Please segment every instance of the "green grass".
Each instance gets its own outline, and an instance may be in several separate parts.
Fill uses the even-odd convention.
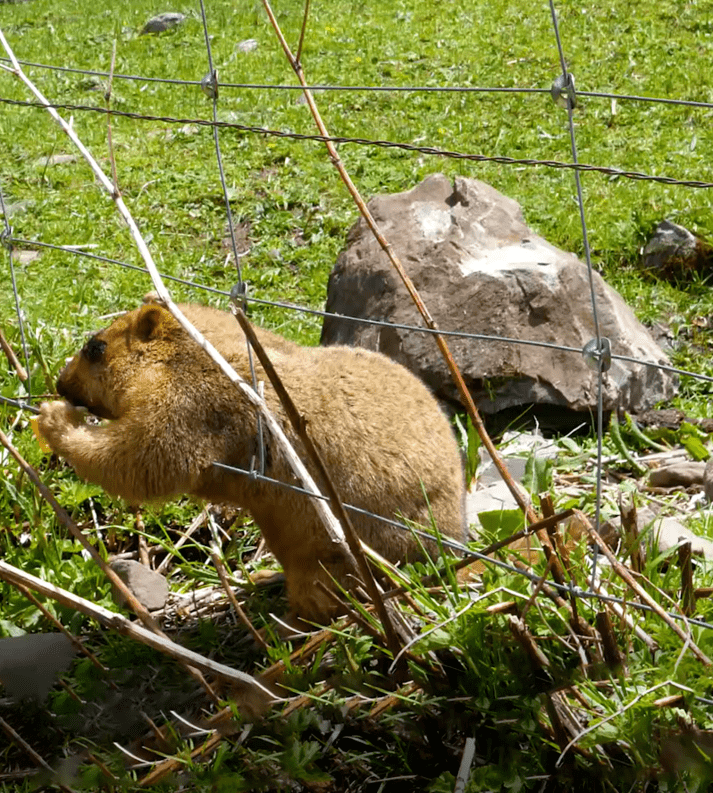
[[[661,771],[651,736],[675,728],[682,713],[635,701],[636,694],[669,678],[710,699],[711,678],[649,614],[639,620],[662,646],[654,663],[635,637],[627,638],[629,680],[609,680],[609,690],[577,677],[577,654],[557,637],[568,635],[565,616],[548,602],[529,611],[527,623],[546,648],[554,668],[547,682],[530,672],[503,619],[486,612],[503,591],[422,641],[417,653],[436,652],[449,684],[416,668],[424,688],[376,721],[361,711],[346,723],[341,741],[329,742],[351,690],[370,695],[393,682],[380,645],[351,628],[311,666],[289,669],[293,687],[314,692],[325,679],[336,685],[312,710],[270,717],[243,745],[229,741],[206,763],[188,761],[191,740],[177,738],[173,748],[191,772],[195,790],[288,788],[314,791],[345,774],[361,790],[370,778],[413,777],[383,790],[452,790],[463,739],[477,731],[479,759],[467,790],[538,789],[547,774],[551,790],[570,789],[572,777],[590,789],[623,789]],[[312,5],[302,61],[311,84],[548,88],[560,70],[548,5],[501,0],[476,4],[334,0]],[[232,211],[251,248],[241,262],[253,296],[322,307],[329,273],[357,214],[321,144],[222,129],[220,138]],[[237,277],[226,259],[226,218],[210,128],[187,124],[113,117],[112,132],[119,187],[163,272],[229,291]],[[564,50],[579,89],[713,102],[713,21],[708,2],[606,0],[602,3],[557,3]],[[671,356],[676,365],[712,375],[710,331],[698,319],[713,317],[713,300],[706,280],[671,285],[641,274],[638,253],[656,224],[665,216],[713,241],[709,191],[586,173],[582,179],[593,261],[646,323],[665,322],[683,343]],[[545,94],[328,92],[315,96],[332,135],[394,141],[478,154],[570,161],[566,114]],[[117,73],[197,81],[208,71],[201,20],[194,6],[173,7],[189,15],[185,25],[159,36],[138,36],[140,28],[159,8],[148,2],[34,0],[24,4],[0,4],[0,26],[19,59],[105,72],[117,41]],[[74,153],[70,143],[44,110],[3,104],[0,110],[0,183],[6,203],[23,205],[11,218],[14,236],[59,245],[81,245],[93,253],[141,265],[127,230],[82,160],[47,166],[47,156]],[[108,314],[136,306],[151,286],[148,276],[67,253],[44,250],[36,260],[15,267],[29,339],[33,394],[46,392],[63,361]],[[579,161],[681,179],[713,181],[712,110],[582,97],[575,115]],[[583,254],[572,172],[440,158],[381,147],[341,144],[338,151],[363,195],[405,190],[433,171],[482,179],[521,203],[526,221],[555,245]],[[37,494],[9,460],[1,457],[0,557],[112,609],[105,580],[64,533]],[[213,0],[207,9],[214,62],[224,83],[289,84],[296,82],[259,4]],[[86,639],[120,684],[122,696],[157,720],[184,695],[175,667],[120,636],[95,629],[83,617],[48,602],[51,613]],[[25,422],[7,428],[15,412],[0,407],[3,428],[85,529],[93,532],[92,506],[102,528],[95,539],[102,552],[135,546],[134,515],[42,456]],[[577,684],[600,717],[614,716],[582,745],[597,758],[598,743],[625,747],[613,782],[600,779],[597,763],[581,756],[556,772],[557,747],[539,728],[543,691],[559,684]],[[58,755],[76,753],[83,741],[110,763],[125,790],[135,785],[95,724],[64,690],[57,688],[40,716],[24,725]],[[175,557],[170,584],[176,592],[217,583],[207,559],[210,536],[202,532],[178,553],[172,544],[199,508],[183,500],[143,514],[147,534]],[[221,88],[219,119],[247,126],[309,134],[316,131],[299,92]],[[198,87],[115,79],[111,98],[114,110],[182,119],[210,119],[211,106]],[[285,645],[275,644],[266,657],[247,649],[241,632],[217,619],[179,627],[185,644],[251,670],[286,656]],[[79,105],[103,105],[102,91],[87,76],[28,67],[27,72],[50,100]],[[16,590],[1,586],[0,637],[51,628]],[[321,322],[315,317],[254,305],[255,319],[305,343],[317,343]],[[61,110],[108,172],[107,123],[103,114]],[[90,701],[97,694],[105,716],[112,695],[84,661],[77,661],[70,680],[74,692]],[[710,415],[710,385],[686,378],[676,403],[693,415]],[[230,527],[229,556],[234,569],[251,558],[259,537],[249,524]],[[443,619],[466,604],[464,591],[449,585],[443,598],[412,592],[427,612]],[[16,350],[20,345],[7,267],[0,295],[0,325]],[[279,591],[252,595],[250,611],[259,627],[286,607]],[[275,10],[289,40],[296,43],[303,15],[300,2],[281,0]],[[488,569],[482,585],[528,593],[522,577]],[[658,587],[675,594],[677,570],[673,564],[645,570]],[[0,98],[29,100],[28,91],[7,72],[0,71]],[[712,725],[708,707],[690,698],[685,716],[704,729]],[[0,368],[0,395],[21,395],[17,379],[5,366]],[[218,297],[170,284],[175,298],[222,303]],[[93,766],[71,785],[95,791],[105,782]],[[27,764],[18,751],[0,748],[0,764]],[[685,776],[658,777],[658,790],[675,790]],[[696,587],[713,585],[709,568],[696,567]],[[236,43],[252,37],[259,43],[252,53],[237,52]],[[709,632],[700,630],[693,638],[713,655]],[[700,600],[699,616],[713,620],[711,600]],[[30,784],[0,782],[0,790],[26,790]],[[584,558],[579,548],[574,569],[583,576]],[[705,783],[687,777],[688,789],[705,789]],[[603,505],[607,517],[618,509],[612,498]],[[558,507],[571,505],[552,488]],[[591,438],[578,451],[591,456]],[[595,606],[580,606],[591,621]]]

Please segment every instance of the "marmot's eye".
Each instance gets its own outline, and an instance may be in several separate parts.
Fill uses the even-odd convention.
[[[86,359],[91,363],[96,363],[101,360],[106,347],[106,342],[99,340],[95,338],[91,338],[85,345],[83,349],[83,353]]]

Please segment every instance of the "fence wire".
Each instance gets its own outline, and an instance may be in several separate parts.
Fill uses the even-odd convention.
[[[145,121],[154,121],[173,124],[223,128],[243,132],[291,140],[341,144],[352,144],[393,149],[456,160],[518,166],[540,166],[557,169],[599,173],[612,177],[702,189],[713,188],[713,182],[682,179],[590,164],[567,162],[549,159],[519,158],[497,155],[488,155],[453,151],[430,146],[425,146],[393,141],[343,136],[327,136],[294,132],[221,120],[215,121],[202,118],[159,116],[90,105],[59,102],[54,101],[48,105],[53,108],[74,111],[90,112]],[[47,105],[37,102],[0,97],[0,103],[46,110]]]
[[[309,91],[332,92],[420,93],[476,93],[549,94],[552,89],[514,86],[431,86],[417,85],[411,86],[389,85],[349,85],[315,84],[306,86]],[[577,90],[578,97],[609,99],[707,109],[713,109],[713,103],[694,100],[595,91]],[[116,73],[111,75],[113,79],[137,82],[201,87],[203,81]],[[303,86],[295,84],[240,83],[220,81],[220,89],[292,91],[303,92]],[[67,67],[18,59],[20,65],[58,72],[78,74],[105,79],[110,77],[110,72]],[[9,59],[0,57],[0,63],[10,64]]]
[[[239,287],[243,283],[219,144],[219,130],[223,129],[301,141],[338,143],[398,149],[408,152],[467,161],[573,170],[575,180],[586,263],[589,272],[598,368],[598,426],[596,515],[595,526],[599,528],[602,470],[602,391],[604,359],[600,332],[580,173],[594,172],[613,177],[700,189],[713,188],[713,182],[683,179],[578,162],[573,112],[577,96],[713,109],[713,103],[592,91],[575,92],[572,77],[567,68],[554,1],[549,2],[553,31],[559,54],[562,74],[561,90],[567,110],[572,162],[468,153],[386,140],[298,133],[218,120],[218,86],[212,59],[205,8],[200,0],[208,65],[208,79],[189,81],[170,78],[120,74],[24,61],[24,65],[60,72],[78,73],[112,79],[201,87],[212,101],[212,119],[175,117],[137,113],[114,108],[62,102],[51,103],[55,109],[105,114],[137,120],[211,127],[214,135],[216,158],[229,224]],[[146,268],[95,254],[35,240],[12,237],[0,189],[0,205],[4,219],[3,241],[8,250],[11,280],[24,355],[29,370],[29,357],[12,255],[12,246],[45,247],[140,271]],[[311,90],[340,91],[551,94],[553,89],[516,87],[438,86],[376,86],[314,85]],[[250,297],[250,302],[354,322],[391,327],[422,333],[435,333],[427,328],[345,316],[282,302]],[[442,335],[487,342],[537,346],[582,355],[581,349],[537,341],[452,331],[437,331]],[[549,581],[548,586],[563,593],[586,599],[599,599],[651,612],[649,605]],[[540,576],[481,554],[445,537],[441,541],[448,547],[536,582],[540,581]],[[713,382],[713,377],[614,353],[611,358]],[[265,476],[263,467],[260,471],[239,469],[215,461],[216,466],[282,487],[288,487],[312,497],[318,497],[297,487]],[[302,91],[302,86],[247,83],[220,83],[220,89]],[[164,275],[165,279],[226,297],[229,292],[174,276]],[[420,532],[398,521],[348,506],[351,510],[373,517],[401,530]],[[42,104],[0,96],[0,102],[10,106],[46,109]],[[702,620],[669,612],[670,617],[690,625],[710,629],[713,625]],[[35,410],[22,398],[0,397],[0,401],[24,409]],[[596,553],[590,577],[593,583],[596,579]]]
[[[282,301],[263,299],[246,293],[245,300],[247,305],[252,304],[277,308],[324,318],[331,318],[353,323],[448,337],[468,340],[536,347],[583,355],[584,351],[580,348],[543,341],[497,335],[481,334],[442,329],[434,330],[427,327],[347,315]],[[148,274],[148,270],[142,266],[75,248],[34,240],[9,236],[6,241],[18,247],[47,249],[78,256]],[[713,383],[713,376],[656,362],[612,352],[610,359],[653,368],[673,374]],[[232,291],[219,288],[176,276],[162,273],[162,278],[187,287],[226,298],[231,297]]]

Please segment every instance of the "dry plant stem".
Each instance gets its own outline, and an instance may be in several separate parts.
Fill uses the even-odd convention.
[[[506,618],[509,628],[515,638],[525,651],[529,658],[533,666],[536,670],[549,667],[550,665],[549,660],[539,648],[536,643],[525,622],[519,617],[508,614]]]
[[[688,643],[693,653],[704,665],[708,666],[713,663],[678,625],[635,579],[629,571],[616,557],[604,542],[596,530],[589,523],[584,515],[579,515],[583,525],[594,542],[598,545],[600,550],[607,558],[613,569],[626,584],[676,633],[683,642]]]
[[[233,302],[232,311],[255,352],[283,406],[290,422],[301,441],[308,456],[318,473],[331,505],[342,526],[351,554],[345,554],[349,564],[357,568],[373,602],[385,631],[388,647],[395,657],[399,652],[400,644],[389,615],[350,519],[338,494],[320,454],[307,430],[307,422],[299,412],[242,310]]]
[[[316,581],[316,586],[332,601],[341,608],[345,610],[346,614],[351,621],[359,625],[367,633],[377,640],[381,641],[383,637],[379,630],[376,629],[355,610],[346,605],[333,590],[328,587],[321,581]]]
[[[19,378],[24,384],[28,379],[28,374],[17,358],[12,348],[7,341],[0,327],[0,345],[10,364],[15,370]]]
[[[195,517],[185,532],[183,532],[173,547],[177,550],[190,539],[191,535],[204,523],[208,516],[208,506],[206,506],[199,515]],[[168,567],[173,558],[170,552],[156,568],[156,572],[163,574]]]
[[[692,553],[691,542],[689,541],[682,544],[678,550],[678,558],[681,571],[682,588],[681,589],[681,608],[685,616],[689,616],[695,612],[696,606],[696,602],[693,584],[692,559]]]
[[[160,762],[147,774],[138,781],[139,786],[146,787],[157,784],[167,776],[183,767],[185,761],[182,759],[169,758]],[[207,756],[218,747],[219,744],[224,740],[224,736],[217,732],[209,736],[203,744],[191,752],[190,756],[192,760],[203,758]]]
[[[643,568],[637,521],[637,510],[632,496],[627,504],[624,500],[623,495],[620,495],[619,502],[621,521],[626,547],[630,556],[632,569],[639,574]]]
[[[325,643],[332,643],[335,639],[335,633],[329,629],[325,629],[313,635],[299,648],[292,653],[289,658],[290,665],[293,665],[300,661],[305,661],[312,657],[312,655],[323,647]],[[284,673],[286,666],[284,661],[280,660],[264,671],[260,676],[260,680],[266,684],[273,683]],[[341,620],[339,626],[344,627],[349,623],[345,620]]]
[[[503,479],[530,523],[534,523],[537,518],[527,498],[509,472],[487,432],[477,409],[449,349],[445,338],[439,334],[434,334],[434,338],[445,360],[463,403],[486,449]],[[383,235],[343,164],[333,143],[326,139],[325,144],[333,164],[337,169],[344,183],[373,234],[397,271],[411,297],[428,327],[436,332],[438,328],[410,278],[389,243]],[[292,53],[282,32],[268,0],[261,0],[282,48],[304,91],[304,95],[320,135],[329,138],[329,133],[322,119],[310,90],[301,65]]]
[[[166,637],[157,635],[142,626],[87,600],[40,579],[0,560],[0,578],[15,585],[23,585],[66,606],[98,621],[101,625],[133,638],[179,661],[220,677],[251,690],[265,701],[280,701],[273,693],[256,679],[244,673],[226,666],[179,646]]]
[[[470,777],[470,772],[475,756],[476,744],[474,738],[470,737],[465,740],[464,747],[454,789],[454,793],[465,793],[467,783]]]
[[[535,601],[541,591],[552,568],[554,557],[550,556],[546,563],[545,569],[542,575],[536,584],[531,595],[523,607],[520,617],[523,621],[527,613]]]
[[[305,0],[305,5],[303,19],[297,51],[295,59],[298,64],[301,60],[302,53],[308,18],[310,5],[310,0]]]
[[[112,773],[105,764],[92,753],[87,751],[87,758],[98,767],[105,776],[113,783],[120,782]]]
[[[115,38],[113,44],[112,53],[107,89],[105,95],[105,99],[107,110],[107,142],[112,171],[114,190],[115,193],[119,193],[116,165],[114,154],[111,119],[111,99],[116,56],[117,43]]]
[[[601,611],[596,614],[595,623],[601,637],[602,650],[605,661],[610,670],[615,672],[623,668],[624,660],[620,651],[614,634],[613,627],[608,611]],[[623,673],[626,674],[625,668]]]
[[[48,772],[54,778],[55,772],[49,764],[4,720],[0,716],[0,727],[8,736],[13,741],[30,756],[37,766]],[[56,782],[58,788],[63,791],[68,791],[68,793],[74,793],[74,789],[58,782]]]
[[[256,643],[265,650],[268,646],[264,639],[255,628],[240,605],[234,593],[227,576],[225,567],[217,552],[213,550],[211,553],[212,561],[219,576],[223,587],[239,619],[248,629]]]
[[[56,111],[49,102],[24,73],[0,29],[0,40],[12,64],[12,72],[20,78],[65,132],[84,157],[100,183],[114,202],[117,209],[128,226],[135,243],[145,263],[159,298],[185,331],[212,359],[258,411],[280,447],[302,486],[315,495],[321,495],[307,470],[291,446],[280,426],[268,410],[264,401],[234,370],[212,344],[193,327],[170,297],[146,243],[120,194],[73,130]],[[344,538],[341,528],[325,501],[317,497],[314,501],[316,510],[330,536],[344,543]]]

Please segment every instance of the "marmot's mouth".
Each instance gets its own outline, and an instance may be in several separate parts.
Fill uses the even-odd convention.
[[[85,408],[93,415],[99,418],[106,419],[115,419],[116,417],[105,407],[101,405],[93,405],[79,399],[71,395],[60,377],[57,382],[56,387],[58,394],[63,397],[71,404],[75,407],[81,408]]]
[[[75,399],[70,398],[65,395],[60,393],[69,403],[78,408],[85,408],[93,415],[102,419],[109,419],[111,420],[116,418],[112,413],[102,406],[94,406]]]
[[[88,405],[75,404],[76,407],[86,407],[89,412],[93,415],[99,418],[112,420],[116,418],[111,412],[102,407],[99,407]]]

